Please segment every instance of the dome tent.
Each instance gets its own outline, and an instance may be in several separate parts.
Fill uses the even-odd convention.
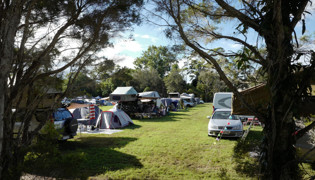
[[[113,108],[108,111],[103,111],[98,118],[96,123],[96,127],[100,129],[111,129],[122,128],[127,126],[130,124],[134,124],[130,117],[122,110],[115,108]]]

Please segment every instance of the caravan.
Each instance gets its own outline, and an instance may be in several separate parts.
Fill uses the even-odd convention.
[[[231,92],[219,92],[214,94],[213,103],[213,112],[217,109],[231,109],[232,107],[232,99],[233,93]]]

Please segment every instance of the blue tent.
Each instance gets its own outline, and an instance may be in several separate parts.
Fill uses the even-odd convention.
[[[166,107],[170,106],[172,102],[172,99],[170,98],[162,98],[161,100],[163,105]]]

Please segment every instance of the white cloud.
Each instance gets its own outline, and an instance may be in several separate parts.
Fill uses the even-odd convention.
[[[130,56],[122,55],[117,55],[113,57],[114,62],[120,66],[122,67],[126,67],[129,68],[134,69],[134,65],[133,63],[135,60],[136,59]]]
[[[238,49],[242,47],[242,46],[243,45],[239,44],[234,43],[236,44],[231,44],[230,47],[234,49]]]
[[[146,35],[135,34],[135,37],[138,37],[144,39],[149,39],[151,42],[156,43],[158,39],[159,38],[153,37],[151,36],[146,34]]]
[[[108,58],[109,59],[114,60],[115,63],[122,67],[134,68],[133,62],[134,62],[135,59],[136,58],[125,54],[127,54],[132,53],[130,54],[138,53],[140,54],[143,50],[143,48],[141,44],[136,41],[135,41],[128,39],[126,40],[122,40],[116,41],[113,47],[110,47],[103,50],[97,55],[102,56],[104,56]]]
[[[134,41],[128,39],[128,40],[119,41],[115,43],[113,48],[108,48],[110,52],[115,52],[116,54],[124,51],[137,52],[141,52],[143,50],[142,46],[138,42]]]

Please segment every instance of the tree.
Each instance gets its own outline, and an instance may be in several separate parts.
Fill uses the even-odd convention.
[[[299,117],[301,110],[302,99],[310,95],[310,79],[314,77],[315,65],[315,52],[308,50],[303,50],[299,49],[295,31],[298,22],[302,22],[302,33],[304,33],[306,25],[305,20],[301,18],[306,14],[305,9],[310,0],[280,0],[234,1],[229,3],[223,0],[207,0],[198,2],[187,0],[164,0],[155,2],[157,6],[156,11],[162,14],[155,14],[164,20],[169,28],[166,31],[168,37],[176,37],[176,35],[189,47],[201,57],[214,66],[220,77],[228,87],[242,102],[244,106],[262,121],[265,123],[264,134],[265,138],[261,150],[261,170],[262,178],[269,179],[299,179],[298,165],[299,161],[296,157],[296,151],[293,146],[297,138],[303,135],[306,130],[315,126],[315,122],[311,123],[304,131],[299,132],[299,136],[292,136],[295,131],[295,124],[294,117]],[[268,99],[268,106],[258,108],[248,104],[224,72],[218,61],[217,55],[228,57],[241,57],[235,66],[242,66],[248,63],[257,63],[266,74],[266,89],[270,95]],[[232,51],[218,51],[206,45],[215,40],[223,40],[239,44],[244,47],[242,53]],[[217,23],[225,23],[229,21],[239,24],[234,31],[228,30],[224,32]],[[256,41],[251,41],[254,33],[259,37]],[[298,60],[303,56],[308,60],[302,63]],[[260,47],[266,48],[266,54],[259,51]],[[249,53],[245,52],[247,48]]]
[[[227,89],[226,85],[221,81],[219,76],[215,73],[210,71],[204,71],[206,70],[202,71],[201,71],[199,76],[198,77],[197,89],[201,91],[202,93],[202,97],[206,102],[210,100],[212,100],[214,92],[225,92]]]
[[[156,69],[158,72],[161,78],[163,78],[167,72],[169,72],[171,69],[172,64],[177,63],[176,55],[170,50],[167,47],[163,46],[159,46],[159,47],[152,45],[154,46],[150,46],[147,50],[143,52],[141,57],[137,58],[134,62],[136,68],[141,69]]]
[[[102,63],[97,63],[95,66],[95,71],[92,72],[92,77],[93,75],[94,79],[101,80],[101,81],[106,79],[110,77],[113,73],[115,69],[115,64],[113,60],[110,60],[105,58],[105,61],[100,62]]]
[[[115,89],[116,88],[112,81],[112,78],[107,78],[106,80],[101,82],[100,84],[102,93],[102,96],[109,96],[111,92],[113,92]]]
[[[19,1],[0,1],[0,95],[0,179],[19,179],[20,174],[17,170],[26,152],[24,151],[32,141],[38,132],[48,119],[50,112],[56,104],[54,104],[46,110],[46,116],[41,121],[40,125],[33,131],[29,133],[28,126],[39,104],[44,101],[44,94],[51,88],[56,89],[57,82],[56,79],[61,76],[63,71],[78,72],[86,65],[97,59],[96,55],[99,50],[110,45],[109,39],[133,24],[140,22],[139,15],[139,9],[142,5],[142,0],[112,0],[100,1],[96,0],[80,1],[57,0],[53,1],[45,0],[41,1],[31,0],[25,0]],[[24,115],[19,117],[20,120],[24,125],[18,133],[17,137],[13,139],[13,126],[17,119],[18,112],[23,112]],[[78,74],[73,72],[69,80],[69,85],[65,93],[67,93],[73,81]],[[13,106],[17,111],[12,113]]]
[[[133,79],[131,83],[131,84],[138,92],[142,92],[146,90],[156,91],[160,93],[160,95],[166,94],[165,87],[164,83],[162,79],[159,75],[157,71],[158,70],[152,69],[148,70],[141,70],[135,71],[132,73]]]
[[[119,86],[130,86],[130,84],[133,79],[132,75],[131,75],[133,71],[132,69],[125,67],[121,68],[119,68],[112,74],[111,78],[113,83],[115,87],[115,88]]]
[[[168,93],[171,92],[180,92],[180,93],[184,92],[186,86],[186,82],[184,81],[183,77],[180,73],[180,68],[179,70],[178,66],[173,66],[172,70],[171,71],[164,79],[165,85]]]
[[[95,80],[90,77],[85,73],[84,72],[80,72],[79,74],[78,72],[77,78],[73,81],[71,91],[71,97],[73,97],[85,95],[94,96],[94,97],[98,95],[97,88],[98,84]],[[68,75],[68,77],[71,77],[71,75]],[[68,84],[68,79],[67,82],[66,84]]]

